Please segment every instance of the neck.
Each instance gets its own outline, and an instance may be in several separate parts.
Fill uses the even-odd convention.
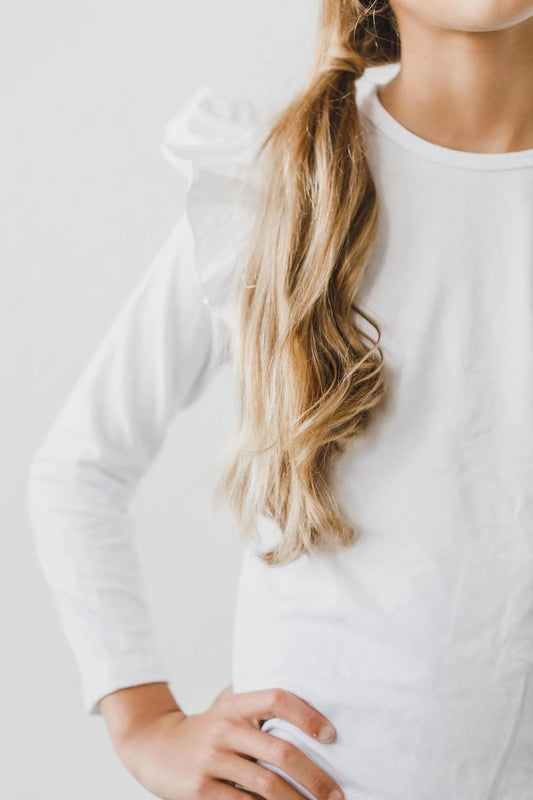
[[[400,71],[378,93],[383,106],[403,125],[423,138],[449,148],[474,152],[506,152],[533,148],[533,17],[504,29],[485,31],[457,30],[431,25],[403,13],[397,15],[401,33],[402,50]]]

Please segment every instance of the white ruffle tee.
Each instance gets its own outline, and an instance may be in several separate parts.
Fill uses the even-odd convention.
[[[331,719],[338,731],[335,743],[321,744],[284,719],[268,719],[262,729],[294,742],[341,784],[347,800],[532,800],[533,780],[533,149],[507,153],[472,153],[445,148],[416,136],[385,111],[376,92],[388,68],[368,71],[355,87],[368,157],[377,186],[380,208],[378,234],[358,300],[380,326],[382,351],[389,370],[389,396],[377,423],[336,461],[331,480],[344,513],[362,533],[352,546],[336,554],[303,557],[283,567],[267,567],[257,555],[282,534],[269,517],[258,518],[258,535],[245,546],[234,627],[233,684],[235,692],[279,686],[297,693]],[[30,467],[28,502],[40,560],[80,672],[84,702],[89,712],[99,713],[98,699],[120,687],[171,678],[160,654],[142,589],[127,505],[158,449],[173,415],[197,398],[227,356],[227,338],[231,325],[230,288],[253,221],[261,179],[251,166],[256,146],[268,127],[268,114],[248,100],[230,101],[204,86],[192,93],[166,128],[162,150],[169,161],[189,176],[185,210],[81,375],[40,444]]]

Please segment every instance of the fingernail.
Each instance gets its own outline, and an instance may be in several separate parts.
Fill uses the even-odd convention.
[[[341,792],[337,789],[334,789],[330,794],[328,800],[343,800],[343,796]]]
[[[335,732],[333,728],[329,725],[324,725],[321,729],[318,737],[321,741],[325,741],[325,742],[329,741],[334,738]]]

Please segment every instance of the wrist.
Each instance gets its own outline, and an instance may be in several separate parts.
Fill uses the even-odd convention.
[[[121,748],[154,721],[167,713],[174,712],[185,715],[176,701],[166,682],[156,682],[125,687],[104,696],[100,701],[100,708],[105,719],[110,737],[116,749]]]

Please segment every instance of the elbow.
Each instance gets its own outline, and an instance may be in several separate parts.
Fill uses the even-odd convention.
[[[26,472],[25,491],[26,507],[31,511],[36,506],[43,485],[46,481],[48,462],[41,444],[30,456]]]
[[[68,452],[53,446],[53,440],[42,443],[33,454],[29,462],[26,478],[26,505],[36,527],[43,515],[51,513],[65,517],[72,514],[93,515],[111,513],[125,513],[133,495],[138,478],[135,474],[130,475],[115,468],[107,461],[81,450],[73,452],[70,448]]]

